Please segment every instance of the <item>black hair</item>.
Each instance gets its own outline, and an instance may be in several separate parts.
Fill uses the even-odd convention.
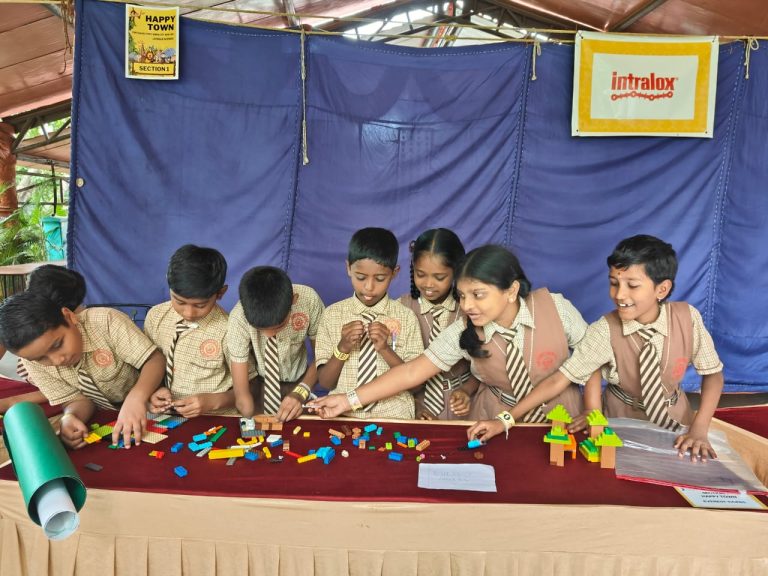
[[[62,306],[45,296],[34,292],[27,291],[9,297],[0,307],[0,343],[13,352],[25,347],[48,331],[68,324],[62,312]]]
[[[47,264],[36,269],[30,274],[27,285],[27,290],[49,298],[60,306],[74,311],[83,303],[86,293],[86,285],[85,280],[79,272],[55,265]]]
[[[420,235],[411,245],[411,262],[410,267],[411,295],[415,300],[420,294],[414,280],[414,264],[423,254],[432,254],[440,257],[444,266],[450,268],[454,274],[452,291],[455,298],[456,296],[455,285],[457,265],[465,255],[465,249],[458,236],[451,230],[445,228],[429,229]]]
[[[175,294],[185,298],[194,298],[207,299],[218,293],[223,287],[225,283],[227,270],[227,263],[224,257],[218,250],[188,244],[179,248],[171,257],[167,272],[167,279],[169,287]]]
[[[256,328],[268,328],[282,324],[290,312],[294,295],[292,282],[286,273],[279,268],[268,266],[259,266],[248,270],[243,276],[239,285],[239,298],[246,318],[250,325]]]
[[[397,265],[399,253],[399,245],[396,237],[391,231],[383,228],[371,228],[358,229],[353,235],[349,244],[347,261],[350,266],[355,262],[365,259],[371,259],[380,265],[394,270]]]
[[[623,270],[633,265],[643,265],[646,274],[653,282],[655,286],[668,279],[672,285],[664,300],[671,296],[678,267],[676,253],[671,245],[658,238],[648,235],[637,235],[620,241],[607,259],[607,266]]]
[[[456,281],[462,278],[470,278],[496,287],[501,290],[508,290],[516,280],[519,284],[518,296],[523,299],[530,293],[531,285],[523,270],[517,257],[505,247],[497,245],[485,245],[469,252],[459,265]],[[467,325],[460,338],[460,347],[468,352],[471,357],[487,357],[489,353],[481,348],[482,343],[471,320],[466,318]]]

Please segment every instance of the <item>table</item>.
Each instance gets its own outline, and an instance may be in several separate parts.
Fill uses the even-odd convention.
[[[66,260],[41,262],[12,265],[4,266],[0,266],[0,301],[14,294],[22,291],[26,289],[26,280],[29,274],[41,266],[48,264],[58,265],[66,267]]]
[[[228,476],[240,474],[234,493],[250,492],[247,497],[201,494],[199,487],[180,480],[162,492],[137,492],[135,466],[126,466],[121,491],[94,486],[107,482],[103,475],[116,459],[156,464],[157,476],[167,477],[172,460],[150,461],[146,444],[118,454],[99,445],[72,457],[77,467],[98,457],[106,471],[81,473],[89,489],[79,532],[64,542],[49,543],[26,515],[18,486],[12,481],[0,479],[0,574],[201,574],[337,575],[342,574],[638,574],[768,574],[768,513],[687,509],[671,488],[620,481],[580,459],[567,461],[565,469],[551,468],[539,460],[515,463],[516,453],[500,442],[489,444],[484,461],[502,465],[505,457],[523,472],[535,468],[547,471],[539,485],[527,489],[540,500],[532,503],[469,502],[445,503],[439,494],[422,501],[390,501],[385,482],[371,488],[368,501],[330,500],[328,494],[312,494],[312,480],[322,485],[324,476],[343,470],[340,482],[365,484],[369,479],[362,457],[325,465],[316,461],[305,464],[238,461],[229,472],[224,462],[191,462],[189,482],[205,467],[215,467],[214,484],[226,485]],[[567,486],[573,501],[590,501],[595,487],[583,484],[586,478],[596,483],[622,483],[630,492],[659,496],[644,506],[618,504],[620,496],[612,495],[612,505],[567,504],[561,490],[554,491],[557,504],[540,501],[547,486]],[[745,435],[733,427],[724,431],[748,462],[768,459],[768,441]],[[286,465],[301,469],[309,499],[297,498],[295,476],[285,480],[288,493],[276,498],[278,488],[268,480]],[[457,461],[472,456],[448,451],[462,436],[464,423],[444,423],[435,457],[444,452]],[[317,438],[329,423],[304,418],[297,423]],[[435,424],[387,422],[385,430],[424,428],[430,436]],[[210,422],[201,418],[176,430],[186,439]],[[415,468],[415,462],[391,463],[401,478]],[[514,432],[543,437],[545,427],[522,427]],[[547,450],[543,443],[529,448],[546,460]],[[171,438],[153,447],[168,449],[176,439]],[[501,492],[516,478],[499,481]],[[284,436],[295,443],[290,424]],[[381,453],[368,453],[366,459],[372,461]],[[244,486],[242,479],[250,477],[252,486]],[[259,493],[273,494],[268,497],[253,497]],[[188,464],[194,456],[182,455]],[[638,536],[626,537],[631,529]]]

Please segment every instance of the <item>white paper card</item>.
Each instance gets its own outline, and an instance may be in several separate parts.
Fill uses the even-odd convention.
[[[482,464],[419,464],[418,487],[428,489],[461,490],[470,491],[493,492],[497,491],[495,480],[495,470],[493,466]]]
[[[725,509],[765,509],[766,507],[757,498],[743,491],[737,492],[723,492],[680,487],[675,488],[693,507]]]

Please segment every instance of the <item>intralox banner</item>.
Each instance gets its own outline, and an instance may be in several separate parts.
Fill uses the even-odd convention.
[[[654,37],[580,32],[576,34],[572,123],[572,136],[597,136],[640,135],[712,138],[718,55],[718,37]]]

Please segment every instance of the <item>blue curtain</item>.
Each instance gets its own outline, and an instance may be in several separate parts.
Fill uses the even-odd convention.
[[[68,261],[88,279],[88,302],[159,302],[168,298],[165,271],[170,253],[186,242],[219,248],[229,261],[227,309],[236,301],[239,276],[255,264],[283,266],[294,281],[314,286],[328,304],[352,293],[344,267],[348,239],[358,227],[390,227],[401,241],[401,274],[392,286],[393,297],[409,290],[407,243],[429,227],[452,227],[471,248],[491,241],[515,249],[533,283],[566,294],[591,322],[610,309],[605,259],[619,239],[637,233],[655,234],[674,244],[681,262],[674,297],[697,305],[716,341],[730,390],[768,390],[768,197],[764,184],[768,178],[768,52],[752,52],[749,80],[744,78],[744,44],[735,42],[720,48],[714,138],[571,138],[570,130],[574,48],[545,44],[531,81],[531,46],[515,45],[421,50],[318,36],[306,37],[307,166],[302,163],[301,35],[182,20],[180,81],[149,81],[124,79],[124,6],[83,0],[78,5],[75,82],[73,92],[72,191]],[[699,378],[690,373],[684,386],[696,389]]]

